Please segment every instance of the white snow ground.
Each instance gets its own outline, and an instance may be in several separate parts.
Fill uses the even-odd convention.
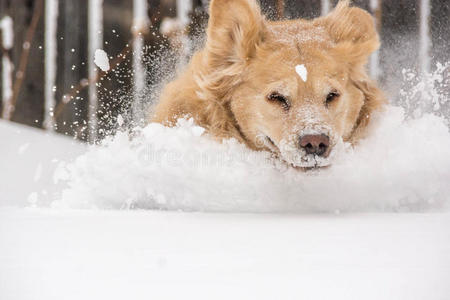
[[[66,138],[0,121],[0,136],[4,142],[0,148],[1,169],[0,176],[0,300],[109,299],[339,299],[445,300],[450,298],[450,212],[417,196],[411,204],[423,204],[422,213],[366,213],[381,210],[372,201],[388,192],[394,195],[415,194],[430,195],[430,189],[444,200],[447,190],[444,183],[448,182],[448,149],[444,148],[427,156],[421,151],[437,143],[446,148],[448,131],[437,118],[427,117],[408,123],[394,113],[380,133],[397,128],[397,138],[409,147],[426,132],[427,144],[412,150],[404,159],[421,158],[411,172],[401,160],[395,167],[400,169],[389,177],[394,186],[379,185],[382,180],[377,180],[371,191],[364,194],[371,199],[358,206],[359,188],[338,181],[341,191],[350,201],[335,201],[342,209],[340,214],[320,214],[310,213],[333,203],[327,198],[307,214],[249,214],[184,212],[153,210],[104,210],[104,208],[122,208],[133,203],[122,197],[131,191],[129,183],[135,181],[137,190],[142,187],[142,169],[135,165],[136,148],[143,144],[128,144],[123,136],[116,138],[109,147],[92,149],[64,168],[71,170],[65,196],[50,209],[44,206],[60,193],[62,185],[54,185],[52,175],[59,160],[71,161],[86,149]],[[147,141],[159,141],[161,148],[177,145],[176,140],[190,152],[194,143],[208,151],[238,150],[237,145],[219,146],[198,137],[199,129],[186,125],[157,137],[155,128]],[[374,166],[380,166],[380,160],[397,161],[400,146],[383,153],[373,139],[355,158],[354,166],[364,188],[370,187],[363,171],[374,171],[376,175],[388,174],[395,169],[384,164],[385,173],[375,172]],[[163,169],[162,182],[172,175],[174,182],[166,189],[181,189],[173,193],[189,192],[183,179],[192,183],[201,178],[206,179],[214,164],[181,178],[175,171],[177,167],[187,169],[191,162],[181,165],[178,159],[172,168]],[[280,208],[269,201],[269,209],[263,209],[264,202],[250,203],[241,198],[226,206],[226,195],[219,194],[219,210],[244,210],[264,211]],[[177,202],[180,208],[194,209],[206,205],[205,210],[218,210],[216,205],[207,206],[208,193],[214,190],[213,181],[208,181],[201,185],[192,185],[194,195],[205,188],[205,195],[196,202]],[[261,156],[241,157],[219,167],[239,167],[235,180],[248,176],[245,170],[260,171],[256,166]],[[390,205],[387,211],[414,209],[406,199],[404,205],[391,200],[379,199]],[[71,198],[76,206],[97,207],[101,209],[77,210],[56,208],[70,203]],[[175,209],[176,201],[166,202],[160,196],[154,207]],[[252,183],[259,185],[272,178],[275,170],[255,173],[265,179]],[[234,191],[254,201],[250,187],[244,186]],[[370,149],[382,156],[364,164]],[[78,200],[68,197],[88,182]],[[327,174],[332,179],[347,169],[344,156],[340,172]],[[219,173],[218,188],[226,177]],[[399,180],[402,174],[410,175],[404,180]],[[92,192],[99,199],[89,199]],[[291,208],[285,202],[281,208]],[[283,184],[273,191],[281,191]],[[350,213],[356,206],[358,213]],[[88,175],[86,182],[80,179]]]
[[[450,290],[450,214],[391,214],[323,215],[218,214],[153,211],[68,211],[33,209],[2,209],[0,215],[0,299],[9,300],[134,299],[294,299],[435,300],[449,300]]]
[[[55,170],[61,161],[68,161],[87,151],[84,145],[75,142],[70,138],[30,127],[4,121],[0,119],[0,205],[6,205],[23,206],[28,204],[28,199],[46,199],[53,196],[54,193],[60,192],[61,186],[54,184],[54,176]]]

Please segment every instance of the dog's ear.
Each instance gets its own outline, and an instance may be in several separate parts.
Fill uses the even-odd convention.
[[[376,30],[374,19],[369,13],[362,9],[349,6],[349,0],[339,1],[337,6],[330,14],[325,17],[318,19],[319,24],[324,26],[329,33],[331,37],[336,44],[336,54],[345,59],[348,63],[352,63],[360,66],[365,65],[370,54],[377,50],[380,46],[379,37]]]
[[[245,62],[253,57],[259,44],[263,41],[265,26],[265,21],[259,6],[255,0],[212,0],[210,4],[210,18],[208,23],[206,48],[208,57],[211,63],[217,67],[228,67],[233,64],[241,62]]]
[[[350,77],[354,86],[360,90],[364,97],[364,103],[361,109],[350,139],[354,142],[358,140],[362,137],[374,111],[379,110],[387,102],[385,96],[378,88],[375,82],[371,80],[366,73],[364,68],[370,55],[379,48],[380,44],[379,38],[373,17],[365,10],[355,7],[350,7],[350,0],[341,0],[334,10],[327,16],[317,19],[317,25],[324,27],[329,34],[335,45],[332,53],[336,59],[348,66]]]
[[[350,138],[350,140],[354,143],[363,138],[366,132],[365,128],[367,127],[371,120],[372,116],[374,112],[382,110],[383,108],[388,102],[384,94],[377,86],[375,81],[373,81],[366,77],[362,77],[357,80],[353,81],[353,85],[361,91],[364,97],[364,103],[360,111]]]

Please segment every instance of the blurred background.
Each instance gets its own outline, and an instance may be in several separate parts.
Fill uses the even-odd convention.
[[[0,36],[1,44],[0,85],[1,99],[0,114],[2,119],[20,123],[72,136],[84,141],[94,142],[120,128],[145,123],[147,109],[156,99],[161,86],[184,64],[195,49],[201,46],[208,17],[207,10],[209,0],[0,0]],[[450,35],[450,0],[354,0],[354,5],[362,7],[373,14],[382,39],[382,47],[371,59],[369,69],[372,76],[379,81],[393,103],[400,103],[409,111],[416,111],[421,102],[410,103],[412,99],[429,97],[434,110],[441,114],[448,114],[449,85]],[[328,13],[336,4],[336,0],[261,0],[261,6],[269,19],[313,18]],[[110,66],[108,70],[100,70],[93,61],[100,48],[107,53]]]

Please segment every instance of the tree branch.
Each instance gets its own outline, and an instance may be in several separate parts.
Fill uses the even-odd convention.
[[[10,120],[14,112],[15,108],[22,85],[24,80],[26,76],[26,69],[33,39],[40,19],[42,14],[44,4],[44,0],[37,0],[36,6],[34,8],[32,19],[31,23],[27,30],[24,44],[29,45],[23,48],[20,58],[18,71],[16,74],[16,80],[14,81],[12,98],[10,103],[11,107],[8,114],[5,116],[7,120]]]

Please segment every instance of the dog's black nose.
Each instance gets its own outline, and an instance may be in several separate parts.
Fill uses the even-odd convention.
[[[329,152],[328,150],[330,145],[330,140],[328,136],[323,134],[319,135],[305,135],[301,137],[300,138],[299,144],[301,148],[305,150],[307,154],[312,154],[325,157],[328,156]]]

